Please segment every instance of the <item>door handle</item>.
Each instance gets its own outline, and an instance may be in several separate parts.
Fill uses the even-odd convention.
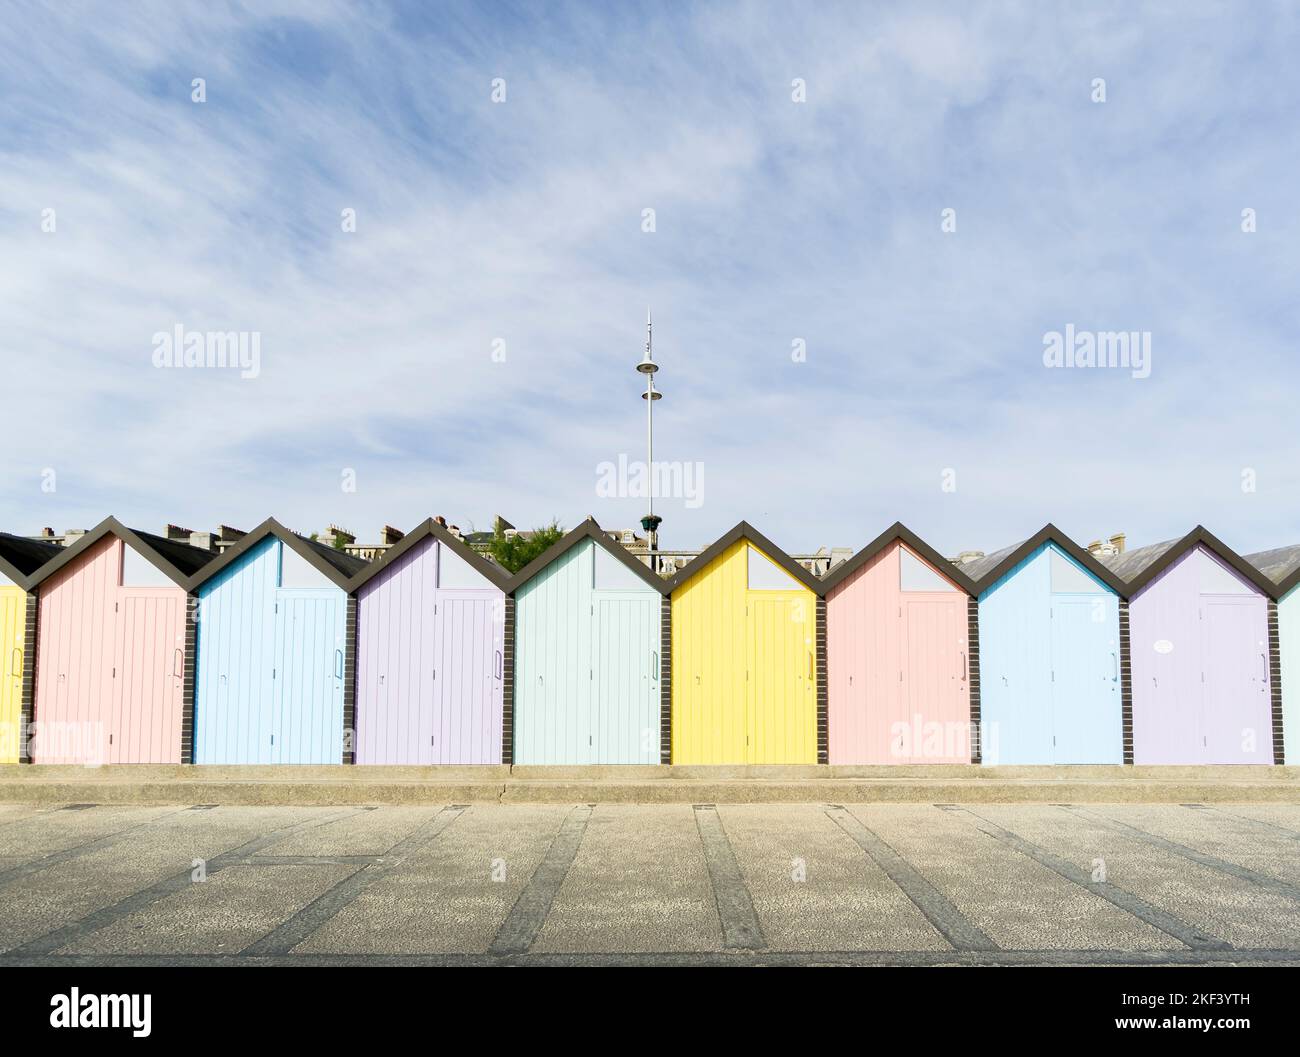
[[[961,655],[962,662],[961,675],[961,681],[966,681],[968,677],[967,656],[966,652],[962,650]]]
[[[1118,681],[1119,677],[1117,654],[1112,651],[1113,675],[1113,681]]]
[[[501,679],[503,674],[503,656],[501,651],[497,650],[495,653],[495,678]]]
[[[652,665],[652,669],[653,677],[657,680],[660,676],[660,664],[659,653],[656,651],[652,651],[652,656],[653,660]]]
[[[809,681],[812,681],[814,677],[814,655],[811,653],[808,654],[808,677]]]
[[[174,650],[173,677],[181,677],[183,674],[183,651],[179,648]]]
[[[335,650],[335,677],[339,679],[343,679],[344,669],[344,658],[342,650]]]
[[[15,646],[11,654],[11,670],[10,675],[18,676],[22,674],[22,664],[23,652],[20,647]]]

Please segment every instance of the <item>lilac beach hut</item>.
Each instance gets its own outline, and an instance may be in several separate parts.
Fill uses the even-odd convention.
[[[356,764],[500,764],[503,750],[503,694],[507,661],[505,571],[481,556],[436,521],[428,519],[352,580],[357,602],[355,757]]]
[[[1138,764],[1275,764],[1274,708],[1280,709],[1280,697],[1273,692],[1275,650],[1269,649],[1273,585],[1261,572],[1200,526],[1183,538],[1129,551],[1104,561],[1128,586],[1131,660],[1133,763]]]

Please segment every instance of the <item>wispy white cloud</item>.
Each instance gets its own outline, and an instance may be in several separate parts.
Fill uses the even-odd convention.
[[[227,7],[134,4],[108,19],[94,9],[19,7],[0,49],[0,350],[9,396],[0,462],[0,522],[11,531],[92,523],[110,511],[137,523],[252,524],[271,513],[306,529],[338,519],[365,535],[437,512],[485,526],[496,511],[521,524],[594,515],[613,527],[634,522],[641,502],[596,498],[596,465],[621,453],[642,457],[644,408],[634,372],[645,305],[654,305],[661,370],[656,456],[705,464],[704,506],[662,501],[668,545],[700,546],[744,516],[792,548],[860,544],[900,517],[945,549],[1006,544],[1051,519],[1084,538],[1124,528],[1135,542],[1171,536],[1200,521],[1245,550],[1296,539],[1294,203],[1297,16],[1286,5],[1028,8],[989,5],[705,6],[695,9],[563,7],[546,12],[318,4]],[[1153,375],[1045,370],[1042,334],[1066,325],[1153,332]],[[176,326],[261,333],[261,376],[153,368],[151,336]],[[190,102],[192,78],[207,79],[207,103]],[[1258,210],[1259,231],[1240,232],[1244,207]],[[1092,78],[1107,79],[1106,103],[1090,102]],[[939,231],[943,208],[957,210],[957,233]],[[41,210],[57,210],[57,233],[41,232]],[[57,492],[40,491],[43,468],[58,471]],[[794,77],[806,80],[808,103],[790,101]],[[490,101],[494,77],[506,79],[507,102]],[[943,469],[957,470],[957,492],[940,490]],[[794,339],[807,341],[807,363],[790,361]],[[356,233],[341,231],[341,210],[356,210]],[[656,209],[656,233],[640,231],[645,207]],[[1244,468],[1258,473],[1258,491],[1241,492]],[[357,492],[341,490],[344,469],[357,471]]]

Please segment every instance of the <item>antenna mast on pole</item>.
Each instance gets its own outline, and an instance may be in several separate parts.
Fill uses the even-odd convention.
[[[645,355],[636,370],[646,376],[647,389],[641,396],[647,403],[647,485],[648,507],[647,515],[641,519],[642,528],[647,532],[649,551],[656,551],[658,542],[657,531],[662,519],[654,514],[653,503],[655,478],[653,458],[653,407],[655,402],[663,397],[654,387],[654,375],[660,367],[654,362],[652,352],[652,318],[649,308],[647,312]],[[655,562],[651,559],[652,569]]]

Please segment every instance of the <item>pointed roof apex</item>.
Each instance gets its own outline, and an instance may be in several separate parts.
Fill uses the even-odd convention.
[[[1197,525],[1183,537],[1150,545],[1107,559],[1106,563],[1126,584],[1129,597],[1133,597],[1185,554],[1201,545],[1228,565],[1266,596],[1275,600],[1279,598],[1279,585],[1201,525]]]
[[[972,597],[978,594],[974,581],[963,569],[950,562],[900,522],[895,523],[851,557],[828,570],[822,580],[822,591],[827,594],[870,560],[898,540],[930,565],[941,575]]]
[[[504,591],[511,575],[504,568],[475,551],[462,539],[452,534],[447,527],[436,518],[428,518],[407,533],[381,556],[355,573],[348,585],[349,592],[354,592],[369,581],[395,565],[403,556],[426,539],[433,538],[448,548],[484,577],[490,585]]]
[[[127,527],[114,517],[109,516],[93,529],[83,534],[57,556],[43,565],[29,577],[29,589],[37,586],[80,557],[104,538],[112,536],[120,540],[160,571],[179,587],[185,587],[192,575],[196,575],[215,561],[217,557],[211,552]]]
[[[697,574],[735,542],[744,539],[755,545],[771,560],[789,574],[802,586],[810,590],[818,597],[824,597],[825,587],[822,581],[773,542],[746,522],[741,521],[689,562],[668,581],[670,591],[674,591]]]
[[[364,560],[308,538],[287,528],[272,516],[245,535],[233,546],[191,576],[186,587],[195,592],[200,586],[243,557],[267,538],[274,537],[289,547],[325,576],[333,585],[346,592],[351,590],[348,582],[370,563]]]
[[[588,518],[514,574],[504,586],[506,593],[513,595],[517,590],[550,564],[577,544],[589,539],[633,572],[644,582],[662,595],[666,595],[669,590],[669,581],[651,571],[646,565],[629,555],[625,548],[613,542],[592,516]]]

